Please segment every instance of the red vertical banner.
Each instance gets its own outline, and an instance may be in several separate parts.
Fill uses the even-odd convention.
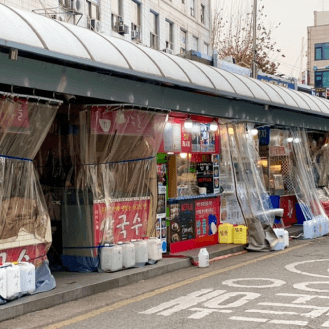
[[[280,197],[280,208],[284,209],[284,214],[282,219],[285,225],[291,225],[295,223],[297,223],[296,208],[296,203],[297,201],[295,196],[284,196]]]
[[[196,238],[197,238],[209,235],[216,234],[220,216],[219,215],[220,210],[219,203],[219,198],[199,199],[195,201],[196,231]]]
[[[185,128],[183,123],[181,123],[181,149],[183,153],[191,153],[191,132],[189,131]]]

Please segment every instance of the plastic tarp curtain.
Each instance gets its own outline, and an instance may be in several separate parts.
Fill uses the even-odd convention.
[[[95,271],[98,267],[98,248],[106,243],[117,243],[154,235],[156,222],[157,188],[157,176],[156,155],[161,142],[167,115],[162,113],[129,109],[123,110],[119,107],[95,107],[85,109],[71,108],[69,120],[66,114],[59,114],[49,135],[49,142],[56,146],[50,154],[46,142],[40,153],[40,175],[47,197],[51,211],[56,220],[62,223],[62,233],[63,247],[61,259],[65,269],[76,271]],[[54,202],[61,205],[56,209]]]
[[[1,263],[27,261],[33,263],[36,267],[36,276],[37,292],[49,290],[55,287],[55,281],[48,268],[47,253],[52,241],[50,218],[37,173],[32,162],[47,134],[57,111],[57,107],[35,103],[29,103],[25,100],[17,100],[1,99],[0,104],[0,257]]]
[[[295,129],[290,131],[292,137],[294,141],[291,145],[294,164],[295,169],[294,190],[300,207],[306,220],[311,220],[320,215],[326,217],[324,209],[318,195],[315,180],[312,161],[310,156],[308,140],[305,130],[301,129]]]
[[[270,199],[265,187],[262,170],[259,165],[260,158],[256,149],[254,137],[249,133],[245,124],[241,123],[226,123],[220,125],[222,156],[221,174],[224,179],[224,182],[222,178],[222,185],[224,190],[223,194],[235,194],[245,222],[248,227],[249,233],[249,240],[248,249],[258,251],[268,251],[277,243],[277,239],[272,227],[274,221],[274,217],[271,213],[271,206]]]

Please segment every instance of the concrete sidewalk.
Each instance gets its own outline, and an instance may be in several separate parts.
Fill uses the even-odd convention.
[[[26,296],[19,299],[0,306],[0,321],[11,319],[25,314],[53,307],[57,305],[75,300],[112,289],[124,286],[136,282],[192,266],[189,256],[196,260],[200,249],[195,249],[183,253],[175,254],[176,255],[186,256],[188,258],[165,258],[156,264],[147,266],[140,268],[134,268],[113,273],[84,273],[62,272],[54,272],[53,274],[56,280],[57,287],[51,291],[31,296]],[[210,259],[243,251],[246,247],[243,245],[234,245],[219,244],[207,247]],[[290,236],[296,236],[304,231],[302,226],[295,226],[288,229]]]

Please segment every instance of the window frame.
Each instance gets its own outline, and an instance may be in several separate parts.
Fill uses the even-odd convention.
[[[327,50],[329,51],[329,42],[324,42],[326,43],[322,43],[314,44],[314,61],[327,60],[329,60],[329,52],[327,57],[326,59],[325,57],[325,50]],[[320,57],[322,58],[317,58],[317,50],[320,50]]]
[[[174,30],[173,27],[174,23],[168,19],[165,19],[166,24],[167,23],[166,27],[169,27],[168,36],[169,34],[169,40],[167,40],[167,33],[166,35],[166,39],[165,44],[166,42],[166,48],[173,50],[173,40],[174,42],[173,31]]]
[[[206,7],[205,5],[201,3],[201,9],[200,18],[200,22],[203,24],[205,24],[205,7]]]

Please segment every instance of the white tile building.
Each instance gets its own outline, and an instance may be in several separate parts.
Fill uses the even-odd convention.
[[[192,49],[206,55],[212,56],[211,39],[211,23],[210,0],[95,0],[0,0],[1,3],[21,9],[32,11],[87,28],[95,27],[102,33],[129,40],[160,50],[171,49],[175,55]]]

